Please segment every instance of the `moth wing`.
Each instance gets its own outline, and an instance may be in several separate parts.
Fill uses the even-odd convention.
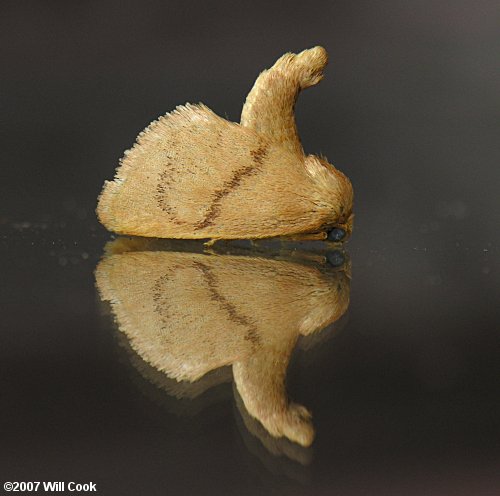
[[[128,252],[104,258],[96,269],[96,283],[102,299],[110,302],[119,329],[126,335],[133,350],[144,360],[173,379],[195,381],[211,370],[230,364],[251,350],[252,343],[244,339],[248,325],[244,322],[235,321],[228,312],[213,296],[213,289],[207,279],[202,261],[205,256],[160,251],[156,252]]]
[[[132,348],[147,362],[172,378],[193,381],[213,369],[240,361],[262,347],[281,349],[300,334],[310,334],[324,327],[344,313],[348,303],[349,287],[342,283],[339,272],[325,274],[317,268],[291,262],[232,256],[209,256],[200,254],[163,251],[124,251],[103,258],[96,269],[96,283],[102,299],[110,302],[118,327],[127,337]]]
[[[249,129],[221,118],[203,105],[187,105],[153,122],[138,138],[136,145],[126,153],[113,181],[106,183],[99,201],[97,212],[102,223],[110,230],[126,234],[171,238],[252,238],[276,236],[314,230],[322,224],[322,212],[318,205],[316,188],[304,164],[304,158]]]

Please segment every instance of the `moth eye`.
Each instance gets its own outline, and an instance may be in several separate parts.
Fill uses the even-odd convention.
[[[346,233],[347,232],[343,229],[338,227],[334,227],[328,234],[328,240],[333,241],[340,241],[345,237]]]
[[[343,265],[345,261],[345,257],[343,253],[339,250],[334,250],[327,253],[327,259],[330,265],[334,267],[339,267]]]

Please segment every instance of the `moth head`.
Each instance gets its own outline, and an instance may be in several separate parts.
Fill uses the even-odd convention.
[[[344,174],[329,163],[325,158],[309,155],[305,160],[306,168],[316,184],[318,191],[318,201],[323,205],[327,206],[329,214],[324,226],[325,230],[328,232],[328,239],[332,241],[344,241],[348,239],[352,231],[354,216],[352,212],[353,204],[353,190],[351,182]]]

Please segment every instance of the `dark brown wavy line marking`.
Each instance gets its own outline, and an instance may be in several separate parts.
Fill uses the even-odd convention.
[[[196,230],[200,230],[213,224],[216,218],[220,215],[222,206],[221,203],[222,199],[227,196],[239,186],[245,177],[258,173],[261,169],[264,159],[267,154],[267,149],[265,145],[261,144],[258,149],[250,151],[253,161],[253,163],[236,171],[233,177],[229,180],[225,182],[220,190],[216,191],[204,219],[197,224],[194,228]]]
[[[194,264],[202,273],[206,281],[211,294],[211,299],[219,304],[227,313],[230,320],[247,328],[247,331],[245,336],[245,340],[250,341],[255,345],[260,341],[257,327],[244,316],[239,314],[238,313],[234,305],[230,303],[227,299],[218,292],[216,279],[210,271],[210,269],[204,264],[200,262],[194,262]]]
[[[166,157],[165,169],[159,175],[156,190],[156,202],[158,207],[170,216],[172,222],[178,225],[184,224],[178,219],[172,206],[168,203],[167,188],[172,182],[172,177],[175,172],[175,167],[172,156],[167,154]]]
[[[152,294],[153,306],[154,310],[158,315],[161,325],[160,329],[165,331],[168,327],[168,324],[172,317],[169,311],[170,309],[168,304],[168,300],[165,299],[165,295],[163,286],[168,280],[171,275],[170,273],[167,273],[155,280],[152,290]]]

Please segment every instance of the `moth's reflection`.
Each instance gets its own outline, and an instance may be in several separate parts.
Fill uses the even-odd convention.
[[[264,258],[260,255],[249,256],[208,254],[165,250],[163,245],[156,246],[154,241],[120,238],[107,246],[107,253],[96,269],[96,280],[102,299],[109,301],[118,326],[135,352],[156,374],[155,383],[159,382],[159,376],[166,376],[196,391],[198,382],[204,376],[216,376],[218,369],[232,370],[233,380],[247,414],[258,421],[269,434],[276,438],[283,437],[302,446],[310,446],[314,437],[314,428],[307,408],[288,399],[285,387],[286,369],[299,336],[314,340],[313,335],[341,317],[347,309],[349,298],[350,269],[348,263],[335,268],[319,253],[303,259]],[[338,261],[338,256],[329,259]]]

